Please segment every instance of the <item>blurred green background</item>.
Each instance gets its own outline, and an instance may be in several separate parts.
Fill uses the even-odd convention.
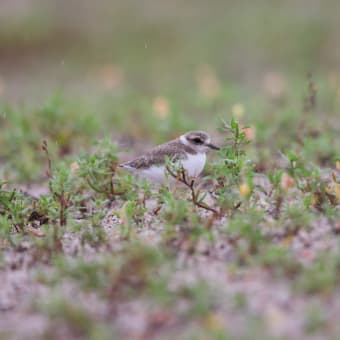
[[[287,147],[299,127],[298,118],[302,114],[303,102],[308,90],[307,74],[311,73],[318,92],[318,105],[310,120],[314,130],[327,131],[327,140],[320,143],[331,146],[339,123],[338,112],[340,100],[340,4],[339,0],[207,1],[199,0],[145,1],[35,0],[2,0],[0,6],[0,133],[0,159],[9,161],[17,172],[25,168],[24,178],[36,178],[39,146],[43,138],[51,142],[56,154],[63,156],[90,145],[99,136],[109,134],[131,146],[134,141],[161,142],[191,128],[215,130],[220,117],[229,119],[233,115],[245,123],[254,125],[258,146],[274,139],[273,148]],[[19,159],[13,160],[14,153]]]

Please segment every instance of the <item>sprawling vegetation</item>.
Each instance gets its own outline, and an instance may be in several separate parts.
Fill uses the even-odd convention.
[[[4,18],[0,22],[0,144],[0,338],[174,339],[339,338],[340,330],[337,320],[339,308],[340,258],[339,238],[340,168],[339,140],[340,80],[337,43],[340,7],[337,1],[266,2],[257,0],[246,5],[235,1],[214,3],[177,1],[161,5],[148,0],[142,4],[129,0],[114,5],[109,2],[95,5],[87,1],[78,7],[72,2],[60,1],[65,7],[56,9],[51,2],[30,1],[27,7],[4,5]],[[157,186],[119,169],[117,164],[190,129],[208,130],[222,150],[210,154],[202,177],[192,179],[180,168],[168,164],[168,175],[178,178],[176,187]]]

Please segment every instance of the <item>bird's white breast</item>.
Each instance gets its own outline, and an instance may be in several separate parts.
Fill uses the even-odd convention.
[[[206,159],[206,153],[199,153],[194,155],[188,154],[187,159],[181,161],[182,166],[187,172],[190,177],[197,177],[203,170],[205,165]],[[165,166],[152,166],[148,169],[144,169],[140,172],[141,176],[149,179],[153,182],[158,183],[165,183]],[[170,176],[169,178],[171,181],[172,179]]]
[[[204,153],[198,153],[194,155],[188,154],[188,155],[187,159],[181,161],[184,168],[188,173],[189,176],[193,177],[197,177],[203,170],[205,165],[206,159],[206,154]]]

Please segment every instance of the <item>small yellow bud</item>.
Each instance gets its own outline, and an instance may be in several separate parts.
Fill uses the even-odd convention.
[[[340,183],[335,183],[334,186],[334,192],[336,197],[339,202],[340,200]]]
[[[242,117],[243,117],[244,113],[245,113],[245,109],[243,104],[239,103],[237,103],[232,106],[232,113],[234,117],[238,119]]]
[[[250,190],[249,185],[246,183],[242,183],[239,188],[239,189],[241,196],[246,197],[248,197],[249,196],[251,191]]]
[[[318,195],[314,194],[313,194],[311,198],[311,204],[312,206],[316,206],[319,202],[319,198]]]
[[[220,86],[220,82],[214,69],[209,65],[203,65],[198,69],[197,74],[197,81],[200,94],[204,97],[209,98],[207,99],[212,99],[216,98],[219,94],[221,90]]]
[[[293,236],[291,235],[287,235],[289,236],[284,237],[282,241],[281,240],[282,245],[286,246],[290,246],[291,245],[293,241]]]
[[[336,161],[336,167],[339,171],[340,169],[340,161]]]
[[[218,314],[219,313],[211,312],[213,313],[209,313],[205,319],[204,322],[207,328],[214,331],[222,330],[225,323],[225,322],[223,319],[222,315]]]
[[[153,104],[154,115],[158,118],[162,120],[167,118],[169,114],[170,109],[169,108],[169,103],[167,99],[163,97],[159,96],[154,99]]]

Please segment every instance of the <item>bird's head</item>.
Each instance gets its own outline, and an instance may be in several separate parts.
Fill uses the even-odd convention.
[[[197,152],[205,152],[211,149],[215,150],[219,150],[220,148],[211,143],[211,139],[209,135],[206,132],[202,131],[190,131],[180,136],[180,141],[184,144],[189,146]]]

